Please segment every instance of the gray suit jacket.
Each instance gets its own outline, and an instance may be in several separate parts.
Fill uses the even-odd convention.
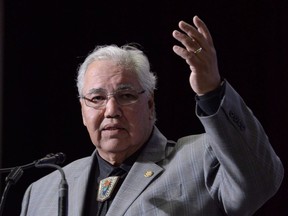
[[[168,141],[155,126],[152,138],[133,166],[118,192],[106,216],[165,216],[215,216],[226,215],[241,216],[252,215],[266,201],[275,194],[281,183],[283,176],[283,168],[281,162],[274,152],[262,127],[232,87],[227,83],[225,95],[218,111],[213,116],[199,117],[207,133],[184,137],[175,142]],[[21,216],[56,216],[58,212],[58,187],[60,180],[60,173],[56,171],[35,182],[28,188],[23,199]],[[82,214],[85,191],[92,162],[92,157],[87,157],[68,164],[64,169],[69,186],[69,216],[78,216]],[[147,171],[152,175],[145,175]]]

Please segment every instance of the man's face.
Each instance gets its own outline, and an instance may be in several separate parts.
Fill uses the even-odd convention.
[[[87,129],[93,143],[102,157],[107,160],[112,157],[121,158],[120,160],[124,160],[140,148],[148,139],[153,127],[154,121],[153,117],[154,107],[153,95],[148,97],[146,93],[140,94],[137,102],[129,105],[119,105],[113,96],[109,98],[106,105],[97,109],[89,107],[85,104],[84,99],[80,99],[83,122]],[[109,93],[113,93],[123,86],[127,86],[139,92],[143,89],[139,82],[136,74],[127,70],[122,66],[117,65],[115,62],[107,60],[97,60],[90,64],[87,69],[84,79],[83,95],[89,97],[89,93],[100,90],[104,90]]]

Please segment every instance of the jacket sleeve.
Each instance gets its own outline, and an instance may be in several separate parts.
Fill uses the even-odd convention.
[[[235,90],[231,86],[227,81],[224,95],[219,108],[215,114],[208,116],[200,116],[200,109],[196,107],[196,113],[204,127],[208,138],[204,160],[204,170],[206,187],[213,198],[221,207],[227,215],[240,216],[251,215],[276,193],[279,188],[283,178],[284,173],[282,163],[275,153],[264,130],[259,122]]]

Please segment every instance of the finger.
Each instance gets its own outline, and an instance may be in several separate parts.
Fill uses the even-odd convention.
[[[182,20],[182,21],[179,22],[178,25],[180,29],[184,32],[190,37],[192,38],[197,37],[197,33],[199,36],[199,33],[197,29],[193,26],[186,22]]]
[[[201,43],[201,41],[203,37],[203,36],[196,28],[189,24],[184,21],[180,21],[179,24],[179,28],[184,32],[191,38],[199,43]]]
[[[186,49],[190,52],[195,52],[195,50],[199,49],[200,46],[196,40],[176,30],[174,30],[173,33],[173,37],[184,45]]]
[[[179,56],[185,60],[186,60],[187,63],[190,67],[194,65],[198,62],[199,64],[199,60],[196,55],[191,55],[191,52],[190,52],[183,48],[179,46],[175,45],[173,47],[173,51]]]
[[[178,55],[184,59],[190,58],[189,57],[189,52],[185,49],[179,46],[175,45],[173,47],[173,51]]]
[[[198,32],[202,34],[203,36],[207,41],[210,45],[213,45],[213,40],[209,30],[205,23],[197,16],[194,16],[193,18],[193,22],[194,24],[197,28]]]

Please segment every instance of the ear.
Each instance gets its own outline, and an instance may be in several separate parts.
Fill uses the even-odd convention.
[[[148,105],[150,112],[149,120],[150,119],[154,119],[155,118],[154,114],[155,116],[155,104],[154,99],[154,95],[155,94],[151,95],[150,99],[148,101]]]

